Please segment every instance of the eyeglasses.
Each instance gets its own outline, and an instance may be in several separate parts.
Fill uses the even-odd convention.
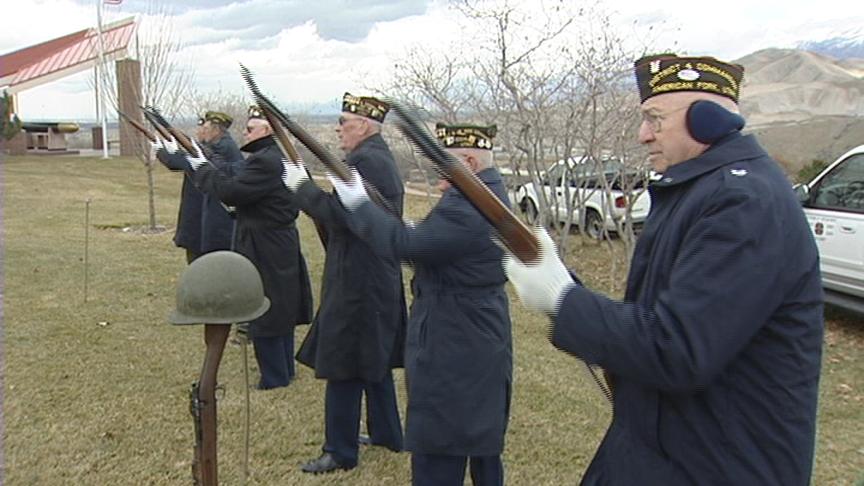
[[[641,113],[643,123],[647,124],[653,133],[659,133],[662,129],[662,121],[672,114],[680,111],[689,108],[690,104],[671,110],[665,113],[659,113],[652,108]]]

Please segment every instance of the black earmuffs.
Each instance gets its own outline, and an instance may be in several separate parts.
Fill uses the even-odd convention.
[[[687,128],[692,138],[701,143],[711,145],[727,135],[740,130],[745,126],[745,119],[740,115],[732,112],[714,102],[706,100],[700,100],[691,104],[687,111],[686,118]]]

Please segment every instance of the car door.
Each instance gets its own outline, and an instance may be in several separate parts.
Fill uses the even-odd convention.
[[[547,178],[543,189],[546,191],[548,204],[550,205],[550,213],[553,221],[563,221],[563,216],[566,210],[566,200],[564,195],[565,189],[563,185],[563,181],[565,173],[565,166],[559,162],[547,171]]]
[[[811,185],[809,198],[805,206],[805,212],[819,248],[823,283],[826,288],[857,296],[864,298],[864,153],[852,153],[838,163],[833,164],[831,169]]]

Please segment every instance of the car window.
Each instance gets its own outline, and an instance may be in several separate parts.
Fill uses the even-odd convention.
[[[810,207],[816,208],[841,210],[864,213],[864,154],[856,154],[846,159],[820,180],[815,187],[811,189],[812,195]]]

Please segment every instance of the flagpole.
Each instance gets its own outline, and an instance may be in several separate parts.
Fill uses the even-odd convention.
[[[97,8],[97,32],[98,42],[99,64],[97,79],[97,84],[102,85],[101,96],[98,100],[101,114],[103,159],[109,159],[108,148],[108,139],[106,115],[105,102],[106,90],[102,79],[105,78],[104,49],[102,34],[102,17],[101,13],[103,0],[96,0]],[[99,91],[97,87],[97,98],[99,95]]]

